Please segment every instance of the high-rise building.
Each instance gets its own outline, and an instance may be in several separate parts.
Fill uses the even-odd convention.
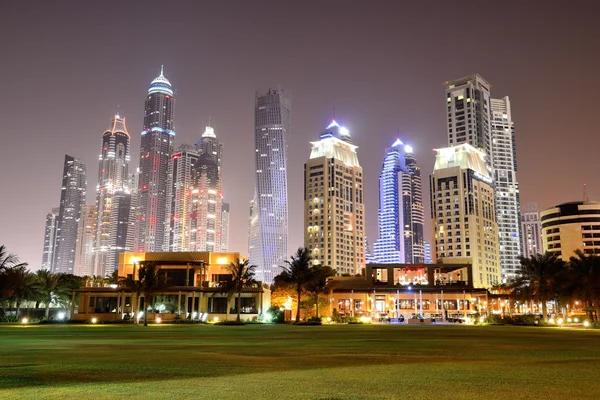
[[[467,143],[486,153],[486,168],[493,180],[496,196],[496,218],[499,228],[500,261],[503,283],[515,279],[519,267],[519,256],[522,254],[519,189],[516,177],[517,168],[516,157],[516,146],[509,98],[497,99],[491,98],[491,85],[479,75],[475,74],[457,80],[446,82],[447,114],[448,122],[447,127],[449,147]]]
[[[41,269],[51,271],[52,269],[52,264],[55,247],[56,221],[59,214],[59,207],[56,208],[52,208],[51,212],[46,215],[45,227],[44,234],[44,238],[43,253],[42,258]]]
[[[424,262],[427,264],[432,264],[433,262],[431,252],[431,243],[425,240],[423,241],[424,247]]]
[[[169,251],[221,251],[222,223],[222,189],[220,163],[222,151],[222,145],[217,141],[213,128],[207,127],[200,141],[196,144],[196,148],[188,145],[183,145],[173,154],[169,167],[169,181],[167,193],[167,214],[170,218],[167,222],[168,228],[166,235],[169,240]]]
[[[398,138],[391,147],[387,149],[379,179],[379,209],[378,218],[379,238],[374,245],[375,260],[379,263],[422,263],[424,259],[423,237],[424,211],[422,201],[422,194],[420,170],[416,163],[412,148],[408,145],[404,145]]]
[[[140,170],[139,166],[134,173],[129,174],[130,201],[129,224],[128,236],[127,240],[132,244],[132,249],[139,249],[139,242],[138,238],[139,230],[139,218],[138,201],[139,179]]]
[[[53,257],[52,272],[57,273],[74,273],[74,267],[77,244],[77,233],[79,221],[85,203],[87,182],[86,175],[86,167],[80,160],[65,154],[59,211],[59,215],[56,224],[56,228],[55,249]]]
[[[447,103],[447,120],[448,146],[454,146],[467,143],[488,155],[486,161],[488,172],[491,173],[492,159],[493,155],[490,118],[490,91],[491,85],[478,74],[465,77],[445,83]]]
[[[272,284],[274,278],[281,271],[280,267],[288,257],[288,215],[287,182],[287,161],[288,141],[291,123],[291,99],[288,91],[280,90],[270,90],[265,94],[256,94],[255,101],[255,128],[254,133],[255,145],[256,179],[255,197],[253,203],[251,223],[256,224],[250,227],[249,259],[252,264],[257,265],[257,280]]]
[[[523,206],[522,211],[522,225],[523,239],[522,244],[524,252],[523,255],[526,259],[532,256],[543,253],[541,232],[540,217],[537,203],[530,203]]]
[[[79,222],[77,235],[78,235],[75,261],[74,274],[80,276],[88,276],[97,275],[94,270],[95,242],[97,231],[97,212],[96,205],[84,205]]]
[[[510,101],[507,96],[502,99],[490,99],[491,113],[491,127],[494,180],[496,195],[496,202],[497,222],[499,231],[500,261],[503,282],[512,281],[517,278],[520,267],[520,258],[522,254],[521,227],[521,219],[519,188],[516,176],[517,169],[515,140],[514,133],[514,126],[511,115]]]
[[[222,214],[221,219],[222,223],[221,224],[222,228],[221,239],[221,252],[227,252],[229,248],[229,220],[230,222],[229,204],[224,202],[222,204]]]
[[[596,240],[600,235],[600,202],[592,201],[575,201],[561,204],[544,210],[540,212],[543,253],[550,252],[563,261],[569,261],[570,257],[575,256],[575,251],[579,250],[588,255],[600,255],[600,240]]]
[[[145,110],[143,128],[141,135],[140,164],[140,172],[137,198],[138,214],[137,229],[138,251],[153,252],[168,248],[168,241],[165,237],[166,230],[167,186],[169,162],[171,158],[175,133],[174,126],[174,97],[170,82],[165,78],[161,67],[161,74],[152,81],[145,103]]]
[[[110,128],[103,133],[101,152],[99,156],[98,183],[96,189],[96,204],[97,216],[94,258],[94,274],[100,276],[110,275],[118,265],[118,255],[122,250],[130,251],[135,250],[131,247],[127,247],[127,238],[123,236],[129,225],[129,210],[123,211],[123,201],[130,205],[129,190],[129,179],[128,166],[130,159],[130,136],[127,131],[125,119],[116,114],[112,119]],[[120,193],[118,198],[119,204],[115,204],[115,193]]]
[[[310,158],[305,164],[304,191],[304,246],[310,250],[314,263],[330,266],[340,275],[361,273],[365,265],[363,181],[363,175],[356,152],[357,147],[352,142],[348,129],[333,121],[320,136],[319,140],[312,143]]]
[[[495,195],[492,178],[488,171],[484,153],[467,144],[438,149],[433,173],[430,177],[430,199],[433,234],[432,243],[434,260],[449,264],[454,263],[472,263],[473,283],[475,287],[487,288],[501,283],[501,273],[499,260],[498,227],[496,222]]]

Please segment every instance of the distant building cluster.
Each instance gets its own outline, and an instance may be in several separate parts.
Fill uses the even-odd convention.
[[[365,183],[375,177],[366,177],[360,164],[358,150],[348,129],[333,119],[313,143],[304,168],[304,246],[309,249],[314,264],[328,265],[344,276],[364,275],[369,263],[374,279],[395,284],[444,279],[462,281],[466,270],[445,277],[443,270],[454,271],[451,265],[468,265],[469,283],[475,288],[487,288],[514,280],[519,271],[520,259],[548,251],[568,259],[576,248],[592,255],[600,251],[600,206],[594,202],[567,203],[539,212],[536,204],[528,204],[521,208],[517,175],[515,132],[509,97],[492,98],[490,84],[477,74],[445,83],[446,112],[448,146],[436,149],[435,163],[429,178],[429,193],[431,238],[425,238],[425,216],[421,171],[413,147],[397,137],[390,137],[391,146],[385,150],[379,175],[378,234],[371,249],[366,237]],[[145,101],[138,170],[130,171],[130,138],[124,118],[117,113],[102,136],[95,205],[86,205],[87,168],[79,159],[65,155],[59,207],[53,208],[46,216],[42,269],[84,275],[108,276],[115,271],[122,253],[229,252],[230,207],[223,197],[223,146],[210,122],[196,143],[175,146],[174,90],[162,71],[151,83]],[[289,256],[288,237],[288,150],[292,113],[290,92],[280,88],[254,95],[254,127],[255,191],[248,212],[248,260],[257,267],[257,280],[271,284]],[[436,263],[446,267],[429,270],[410,266]],[[385,264],[402,265],[402,273],[397,271]]]

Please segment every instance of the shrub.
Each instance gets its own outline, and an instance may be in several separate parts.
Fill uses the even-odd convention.
[[[227,320],[225,321],[220,321],[213,324],[216,325],[228,325],[239,326],[246,325],[246,323],[242,321],[239,322],[234,320],[233,321],[229,321]]]

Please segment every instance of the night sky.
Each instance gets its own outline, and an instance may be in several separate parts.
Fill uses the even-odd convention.
[[[413,147],[423,174],[425,206],[429,210],[427,185],[433,166],[433,148],[446,146],[444,81],[478,73],[492,84],[492,97],[510,96],[517,137],[518,171],[522,203],[536,201],[541,208],[582,198],[584,182],[590,199],[600,200],[598,148],[600,144],[597,121],[600,25],[596,22],[600,7],[591,1],[548,2],[528,1],[479,2],[457,1],[422,2],[380,1],[148,1],[126,2],[0,1],[0,75],[3,83],[0,98],[1,135],[0,180],[2,185],[0,242],[35,269],[40,266],[46,213],[59,204],[62,168],[65,153],[81,158],[88,167],[88,204],[94,203],[101,136],[116,111],[125,116],[132,139],[130,170],[138,164],[144,100],[150,83],[164,63],[166,75],[176,91],[175,121],[177,146],[198,140],[209,117],[225,149],[223,161],[224,197],[231,206],[230,250],[247,254],[248,208],[254,189],[253,112],[254,92],[279,85],[292,91],[292,127],[289,153],[290,251],[303,244],[303,165],[310,153],[310,143],[330,121],[335,106],[337,120],[349,128],[364,169],[368,236],[371,243],[377,238],[378,176],[384,151],[398,136]],[[427,210],[426,239],[430,231]]]

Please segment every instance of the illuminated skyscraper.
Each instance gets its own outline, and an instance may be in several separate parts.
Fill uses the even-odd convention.
[[[537,203],[530,203],[524,205],[522,213],[522,223],[523,241],[522,245],[524,250],[523,256],[527,258],[543,253],[541,228],[540,221],[540,216]]]
[[[338,275],[361,273],[365,265],[364,205],[363,198],[363,175],[356,152],[357,148],[352,142],[348,129],[339,125],[334,120],[320,136],[318,141],[312,143],[310,158],[305,164],[304,179],[304,246],[310,250],[314,263],[326,265],[335,269]]]
[[[85,205],[83,208],[80,220],[79,219],[77,244],[75,260],[74,274],[80,276],[89,276],[96,275],[94,269],[94,265],[95,241],[97,233],[97,214],[96,205]]]
[[[428,264],[434,263],[433,262],[431,255],[431,244],[427,241],[425,240],[423,241],[424,245],[424,262]]]
[[[229,248],[229,220],[230,222],[229,204],[224,202],[222,204],[222,214],[221,219],[222,223],[221,246],[221,252],[227,252]]]
[[[138,243],[137,250],[146,252],[161,251],[168,248],[168,241],[165,237],[166,228],[167,184],[169,163],[173,150],[173,143],[175,134],[174,125],[174,103],[173,92],[170,82],[164,77],[162,67],[161,74],[152,81],[145,103],[145,109],[143,129],[141,135],[140,164],[140,173],[137,199],[138,203]]]
[[[223,148],[216,138],[213,128],[207,127],[200,142],[196,144],[196,148],[189,145],[182,145],[172,156],[169,168],[169,176],[167,212],[169,216],[167,236],[170,244],[169,251],[221,251],[222,223],[222,190],[220,168],[220,156]]]
[[[46,218],[44,234],[44,243],[42,260],[41,267],[42,270],[52,270],[52,266],[53,256],[55,249],[56,219],[57,220],[59,213],[59,207],[53,208],[51,212],[46,215]]]
[[[122,250],[133,251],[132,247],[127,247],[127,230],[129,226],[129,209],[123,209],[124,203],[130,204],[128,164],[130,160],[130,137],[127,131],[125,119],[116,114],[112,119],[110,128],[103,133],[101,152],[99,158],[98,181],[96,192],[96,204],[97,216],[93,274],[100,276],[110,275],[118,265],[118,255]],[[119,192],[118,198],[114,197]]]
[[[375,260],[380,263],[422,263],[424,259],[423,236],[424,213],[422,198],[420,169],[417,165],[412,148],[397,139],[391,147],[387,149],[379,179],[379,211],[378,215],[379,229],[379,238],[374,245]]]
[[[265,94],[256,94],[255,103],[255,137],[256,187],[252,210],[250,231],[249,256],[250,263],[258,266],[257,271],[257,280],[268,283],[272,283],[274,277],[280,273],[281,267],[288,256],[288,215],[287,182],[287,156],[291,119],[291,98],[286,90],[270,90]]]
[[[501,283],[498,226],[496,222],[495,195],[492,178],[488,172],[484,153],[465,143],[458,146],[438,149],[433,173],[430,177],[430,200],[433,235],[432,249],[434,262],[439,260],[443,263],[472,263],[472,280],[475,287],[487,288]]]
[[[59,211],[59,215],[56,224],[56,228],[55,249],[53,257],[52,272],[59,273],[74,273],[74,268],[77,243],[77,236],[78,226],[82,211],[85,204],[87,180],[86,177],[86,167],[80,160],[68,155],[65,155]]]

